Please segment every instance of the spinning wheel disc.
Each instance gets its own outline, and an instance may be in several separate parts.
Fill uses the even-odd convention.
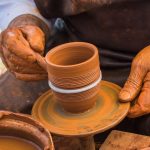
[[[99,133],[109,129],[120,123],[125,117],[127,115],[130,105],[129,103],[120,103],[118,100],[118,94],[120,90],[120,87],[112,83],[104,81],[101,81],[100,86],[100,88],[98,98],[96,103],[94,107],[89,110],[83,113],[77,114],[72,114],[65,111],[57,102],[53,94],[50,90],[45,93],[40,97],[39,97],[34,106],[32,110],[32,116],[39,121],[47,128],[48,128],[50,132],[58,135],[67,136],[84,136]]]

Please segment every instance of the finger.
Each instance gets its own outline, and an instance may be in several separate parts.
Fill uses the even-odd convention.
[[[13,67],[12,65],[9,61],[10,56],[11,58],[11,54],[4,46],[3,48],[3,53],[4,57],[3,57],[8,67],[9,71],[13,72],[14,71],[14,67],[13,69],[14,65]]]
[[[36,60],[36,58],[34,52],[30,47],[28,43],[23,36],[23,35],[20,30],[16,29],[12,28],[14,29],[8,29],[5,31],[4,32],[2,36],[2,43],[5,48],[13,53],[19,57],[29,62],[35,62]]]
[[[130,109],[128,113],[128,117],[130,118],[134,118],[142,116],[150,113],[150,107],[148,107],[150,106],[146,107],[141,103],[141,96],[142,98],[145,94],[146,93],[142,93],[135,105],[133,105]]]
[[[16,72],[20,73],[35,74],[33,73],[37,74],[36,73],[38,74],[45,73],[47,72],[36,63],[38,62],[34,63],[29,63],[25,61],[17,56],[6,50],[5,53],[5,55],[7,62],[8,65],[11,70]]]
[[[20,28],[23,34],[24,34],[28,41],[31,47],[31,48],[40,53],[43,53],[44,52],[45,42],[45,36],[43,32],[39,27],[35,26],[27,25],[29,26],[25,26]]]
[[[37,61],[38,62],[32,62],[34,63],[30,62],[27,62],[20,58],[14,54],[6,50],[5,52],[5,56],[6,55],[8,56],[5,58],[9,59],[10,62],[16,65],[21,66],[27,67],[28,66],[29,67],[40,71],[41,69],[42,73],[45,69],[46,71],[46,62],[44,58],[45,57],[42,57],[39,53],[35,53],[35,54]]]
[[[31,63],[29,63],[25,61],[17,56],[13,54],[10,54],[8,58],[7,56],[8,61],[12,64],[13,64],[12,68],[13,66],[15,67],[14,70],[15,71],[19,70],[18,71],[18,72],[23,73],[46,73],[46,72],[43,68],[39,66],[37,62]],[[8,50],[7,53],[10,53]]]
[[[22,74],[15,72],[14,73],[17,79],[23,80],[26,81],[32,81],[43,80],[48,78],[47,74]]]
[[[137,96],[140,91],[142,86],[143,80],[147,72],[148,71],[144,68],[146,68],[141,60],[137,56],[137,60],[136,57],[133,62],[131,67],[131,71],[129,76],[124,86],[119,94],[120,101],[124,102],[131,101]]]
[[[47,66],[46,61],[44,57],[37,53],[34,54],[36,54],[37,62],[39,65],[40,66],[46,71],[47,71]]]
[[[137,103],[135,105],[131,107],[128,113],[128,117],[130,118],[134,118],[139,117],[145,114],[145,113],[141,106]]]
[[[150,73],[148,73],[145,78],[143,87],[138,99],[135,105],[132,106],[129,112],[128,117],[133,118],[137,117],[150,113]]]
[[[38,68],[38,70],[32,67],[27,67],[29,66],[24,67],[24,66],[15,65],[8,60],[7,61],[7,62],[12,71],[15,72],[23,74],[46,74],[46,72],[45,71],[41,69],[40,71]]]

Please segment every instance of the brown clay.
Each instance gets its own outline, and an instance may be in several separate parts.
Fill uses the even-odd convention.
[[[150,150],[150,136],[139,135],[137,134],[126,132],[119,131],[115,130],[113,130],[102,145],[99,150]]]
[[[35,62],[36,60],[36,58],[33,51],[30,47],[28,43],[23,36],[22,32],[18,29],[16,28],[12,28],[14,29],[9,29],[5,30],[2,34],[2,40],[3,38],[2,43],[3,47],[7,48],[10,52],[23,59],[27,61],[28,62]]]
[[[10,146],[11,148],[11,150],[41,150],[41,148],[32,142],[21,138],[9,136],[0,136],[0,149],[3,150],[10,150]]]
[[[43,32],[39,27],[35,26],[34,27],[29,25],[27,26],[20,27],[20,29],[26,38],[29,43],[30,47],[35,51],[41,53],[39,54],[43,54],[45,45],[45,36]]]
[[[99,70],[99,59],[98,52],[97,48],[93,45],[88,43],[80,42],[73,42],[65,44],[56,47],[49,52],[46,56],[47,68],[50,81],[56,85],[58,87],[70,89],[78,88],[89,84],[98,79],[98,78],[100,74]]]
[[[69,94],[69,97],[68,94],[63,94],[54,92],[53,90],[53,92],[58,102],[62,105],[65,110],[69,112],[76,113],[83,112],[90,109],[93,105],[94,107],[95,101],[96,103],[97,95],[99,90],[99,86],[95,86],[97,87],[93,88],[90,90],[83,92],[75,94]]]
[[[97,48],[93,45],[88,43],[80,42],[71,42],[73,43],[69,43],[58,46],[52,49],[46,56],[47,68],[49,80],[57,87],[65,89],[75,89],[83,87],[88,85],[92,83],[97,80],[100,76],[99,59],[98,52]],[[63,94],[53,91],[59,103],[63,106],[65,110],[75,113],[79,112],[83,112],[89,109],[95,104],[99,88],[98,84],[97,86],[87,91],[75,94]]]
[[[0,145],[0,150],[2,147],[2,146],[7,148],[5,144],[4,146],[4,143],[8,142],[8,148],[10,148],[9,146],[11,145],[11,150],[17,150],[18,147],[22,145],[22,146],[26,146],[25,145],[31,149],[40,150],[54,150],[54,148],[51,136],[47,129],[43,128],[43,126],[39,123],[35,121],[30,117],[26,115],[18,114],[10,112],[2,111],[0,111],[0,140],[2,140],[1,143],[3,140],[3,145]],[[17,145],[14,144],[18,143],[17,144]],[[19,146],[18,144],[19,142]]]

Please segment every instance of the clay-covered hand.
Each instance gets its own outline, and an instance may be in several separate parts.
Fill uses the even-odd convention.
[[[1,46],[0,51],[1,57],[4,63],[9,70],[19,79],[29,81],[37,80],[41,80],[47,78],[47,74],[45,70],[39,65],[38,57],[36,56],[42,55],[44,54],[45,40],[45,36],[43,32],[39,27],[32,25],[24,25],[26,26],[19,27],[15,27],[9,28],[2,32],[1,37]]]
[[[130,74],[127,81],[126,82],[119,95],[120,101],[125,102],[129,102],[134,100],[134,103],[131,104],[131,107],[129,112],[128,117],[133,118],[141,116],[150,113],[150,45],[139,52],[134,59],[132,63],[131,70]]]

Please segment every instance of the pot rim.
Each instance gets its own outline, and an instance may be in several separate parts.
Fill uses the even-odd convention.
[[[45,59],[47,64],[55,67],[68,68],[77,67],[85,64],[91,61],[96,58],[98,54],[98,50],[96,46],[90,43],[86,42],[71,42],[63,44],[62,44],[55,47],[50,50],[46,55]],[[77,64],[69,65],[59,65],[52,63],[49,59],[49,55],[50,55],[57,52],[58,51],[62,50],[61,49],[73,47],[75,46],[79,46],[83,47],[88,48],[94,52],[92,56],[90,58],[83,62]]]
[[[11,111],[0,110],[0,128],[2,128],[7,127],[12,129],[13,130],[17,130],[15,129],[19,130],[21,127],[23,132],[26,133],[30,132],[31,134],[31,135],[35,136],[35,132],[29,131],[26,130],[30,128],[29,127],[33,129],[34,128],[38,130],[39,130],[39,134],[41,132],[43,135],[43,141],[44,141],[46,136],[47,140],[43,143],[44,147],[45,150],[48,149],[54,150],[55,149],[54,146],[52,138],[50,133],[47,128],[44,127],[43,124],[33,119],[30,115],[18,113],[10,112]],[[22,128],[23,126],[26,128]],[[15,121],[12,123],[10,122]],[[7,125],[4,124],[8,123],[7,124]],[[7,135],[10,136],[12,135]],[[15,136],[17,137],[16,134]]]

